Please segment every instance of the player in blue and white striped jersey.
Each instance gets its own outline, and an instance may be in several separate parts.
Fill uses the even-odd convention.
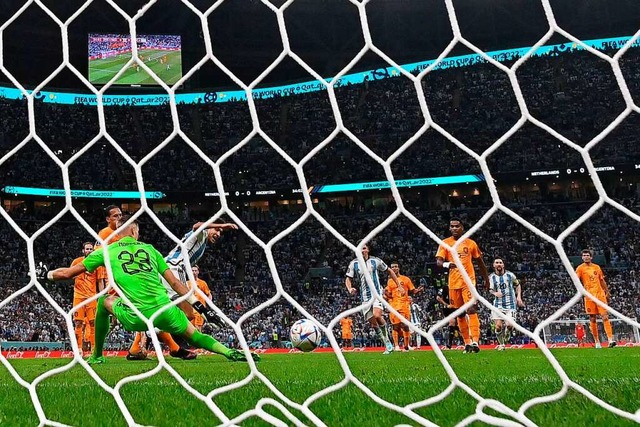
[[[492,318],[495,322],[497,339],[499,343],[497,350],[504,350],[505,346],[509,339],[513,325],[512,321],[515,317],[517,307],[524,307],[521,295],[521,286],[515,274],[505,269],[504,261],[500,258],[495,258],[493,264],[494,272],[489,276],[490,292],[494,297],[494,301],[493,305],[507,317],[506,327],[503,327],[503,321],[496,313],[492,312]]]
[[[417,328],[422,328],[423,312],[419,305],[412,301],[410,307],[410,314],[411,312],[410,320],[413,326]],[[421,342],[422,336],[417,333],[412,331],[416,338],[416,348],[419,349],[421,348]]]
[[[210,224],[196,235],[196,230],[202,226],[203,222],[199,222],[193,225],[192,229],[182,237],[181,242],[186,242],[187,256],[183,257],[181,245],[176,245],[165,258],[165,260],[175,276],[184,284],[187,285],[189,281],[185,259],[188,258],[190,266],[196,265],[204,253],[207,248],[207,244],[214,244],[220,237],[222,231],[229,229],[238,229],[237,224],[226,223],[222,224],[214,223]],[[170,298],[173,299],[177,294],[165,283]],[[190,299],[189,302],[193,304],[195,302]]]
[[[366,280],[366,271],[370,272],[374,287],[380,297],[383,293],[383,287],[379,276],[379,272],[388,271],[389,275],[399,289],[403,289],[394,271],[388,268],[386,264],[380,258],[369,256],[369,245],[364,245],[362,249],[362,255],[367,265],[363,268],[357,258],[350,262],[346,274],[345,284],[348,291],[352,296],[358,293],[353,281],[360,286],[360,291],[362,302],[365,303],[371,301],[375,297]],[[365,320],[369,322],[377,335],[384,343],[386,349],[384,354],[390,354],[393,350],[393,345],[390,340],[386,331],[386,323],[383,313],[383,306],[381,300],[377,298],[369,309],[364,309],[363,313]]]

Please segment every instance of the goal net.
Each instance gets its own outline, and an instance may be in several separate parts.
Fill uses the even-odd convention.
[[[605,187],[618,181],[596,157],[605,152],[625,159],[637,151],[637,106],[625,63],[638,43],[640,32],[611,41],[585,42],[561,27],[549,0],[539,1],[547,29],[532,46],[488,53],[464,35],[453,0],[445,0],[442,14],[452,37],[434,60],[402,66],[380,48],[372,35],[371,11],[375,2],[348,0],[364,45],[333,77],[323,76],[293,47],[287,15],[297,2],[259,1],[275,24],[283,49],[257,74],[243,80],[218,57],[209,19],[228,2],[175,1],[170,5],[186,9],[201,28],[204,55],[171,86],[160,79],[155,68],[171,72],[171,56],[145,55],[136,43],[114,47],[107,61],[129,48],[131,56],[107,84],[96,89],[70,61],[71,30],[77,18],[95,2],[87,1],[62,20],[44,0],[30,0],[7,15],[0,26],[0,71],[21,96],[14,102],[2,92],[2,109],[7,112],[0,165],[6,172],[3,232],[25,259],[21,262],[29,277],[8,268],[13,287],[0,291],[4,334],[17,337],[24,322],[34,343],[74,337],[74,313],[119,286],[107,264],[109,287],[79,306],[61,302],[68,289],[35,278],[37,265],[80,243],[66,241],[74,232],[105,245],[77,197],[109,193],[119,185],[139,199],[129,208],[166,247],[179,246],[190,284],[196,283],[188,253],[194,238],[180,239],[192,224],[188,208],[196,203],[189,192],[204,179],[209,185],[196,196],[213,198],[197,231],[225,217],[240,227],[209,262],[219,282],[210,299],[194,286],[170,305],[174,307],[196,293],[227,325],[213,335],[243,351],[248,363],[221,365],[212,357],[197,364],[175,363],[164,353],[152,323],[167,306],[147,319],[127,297],[123,303],[145,321],[158,362],[134,366],[110,360],[103,366],[88,365],[75,339],[69,338],[73,358],[26,365],[2,351],[2,387],[10,387],[10,404],[1,403],[0,422],[20,423],[24,406],[35,425],[82,424],[77,408],[98,401],[83,417],[102,411],[114,419],[92,418],[94,424],[156,425],[190,423],[233,425],[421,424],[552,425],[568,411],[596,412],[598,422],[640,422],[638,403],[606,388],[637,385],[637,374],[609,379],[610,369],[594,372],[593,382],[574,369],[576,357],[549,348],[575,336],[575,323],[561,319],[581,311],[587,294],[575,272],[575,257],[583,247],[595,247],[617,273],[611,275],[612,300],[593,303],[610,313],[616,340],[622,345],[638,343],[637,288],[631,247],[637,247],[638,205],[630,185],[620,198]],[[477,239],[491,271],[493,258],[505,257],[508,268],[521,278],[525,303],[516,318],[515,333],[533,349],[535,362],[513,362],[516,352],[446,353],[442,348],[449,322],[480,311],[480,344],[495,344],[490,317],[508,320],[493,308],[493,296],[475,285],[474,271],[464,268],[470,254],[462,242]],[[29,10],[36,10],[61,30],[61,63],[33,87],[24,85],[10,67],[4,39]],[[308,317],[320,328],[329,359],[320,359],[321,354],[264,355],[261,363],[250,359],[252,350],[281,345],[293,321]],[[360,318],[380,305],[433,351],[382,355],[383,336]],[[396,259],[424,293],[414,297],[423,306],[423,320],[415,322],[383,298],[386,266]],[[439,246],[452,252],[451,269],[457,271],[473,298],[449,315],[433,299],[443,279],[430,269]],[[191,100],[179,89],[206,66],[215,66],[236,90],[209,92]],[[156,97],[117,97],[110,92],[118,78],[135,72],[146,72],[165,93]],[[149,0],[131,14],[116,0],[105,0],[110,10],[127,23],[132,41],[138,39],[140,22],[163,2]],[[314,81],[268,89],[264,79],[287,61]],[[350,259],[362,266],[370,262],[366,249],[383,261],[364,273],[355,298],[346,293],[344,277]],[[47,91],[62,73],[73,74],[85,92],[74,105],[63,105],[64,94]],[[286,186],[293,201],[271,204],[269,211],[240,197],[283,193]],[[52,190],[25,204],[24,212],[11,211],[12,195],[35,188]],[[458,217],[467,229],[452,247],[444,242],[451,217]],[[107,338],[112,346],[126,349],[133,336],[118,325]],[[181,201],[168,209],[154,199],[169,191],[183,192]],[[360,74],[358,63],[376,56],[377,69]],[[340,321],[349,317],[354,321],[353,338],[344,333]],[[29,122],[23,130],[12,128],[10,114]],[[51,201],[57,188],[65,198],[59,211]],[[352,348],[376,347],[376,353],[347,352],[350,340]],[[570,181],[577,175],[591,183],[587,188]],[[528,171],[518,184],[510,180],[516,171]],[[50,215],[45,222],[32,209],[35,205]],[[537,96],[545,84],[554,87],[553,93]],[[638,348],[620,348],[619,358]],[[533,189],[525,194],[521,187],[529,180]],[[358,197],[369,191],[386,197]],[[477,283],[487,285],[480,268]],[[64,319],[56,327],[48,316]],[[17,186],[24,177],[32,186]],[[605,238],[615,232],[620,241]]]

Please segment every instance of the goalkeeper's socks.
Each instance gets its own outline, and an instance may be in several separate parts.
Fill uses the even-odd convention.
[[[228,355],[233,351],[209,335],[202,334],[202,333],[196,330],[193,335],[189,340],[191,344],[198,348],[204,349],[218,354],[224,355]]]
[[[104,296],[98,299],[95,322],[95,345],[93,349],[93,355],[96,357],[103,357],[103,352],[104,343],[110,327],[109,313],[104,304],[106,297]]]

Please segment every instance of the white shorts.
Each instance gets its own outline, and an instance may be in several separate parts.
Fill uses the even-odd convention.
[[[516,314],[516,310],[509,309],[505,309],[497,308],[497,310],[501,312],[506,318],[507,316],[507,320],[515,320]],[[493,310],[491,314],[491,319],[494,320],[502,320]]]
[[[177,265],[169,265],[169,268],[174,275],[186,286],[188,282],[188,277],[186,271],[183,264],[179,264]],[[178,295],[171,287],[167,281],[161,276],[162,283],[166,289],[169,297],[171,300],[175,299]]]
[[[370,308],[366,309],[365,308],[362,312],[365,319],[365,321],[367,321],[373,317],[373,309],[376,308],[383,309],[383,305],[382,304],[379,300],[375,300]]]

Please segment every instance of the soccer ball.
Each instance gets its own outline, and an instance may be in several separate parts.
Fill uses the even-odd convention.
[[[290,338],[293,346],[298,349],[304,352],[308,352],[313,350],[320,344],[321,338],[321,332],[317,326],[309,320],[303,319],[295,322],[290,329]]]

